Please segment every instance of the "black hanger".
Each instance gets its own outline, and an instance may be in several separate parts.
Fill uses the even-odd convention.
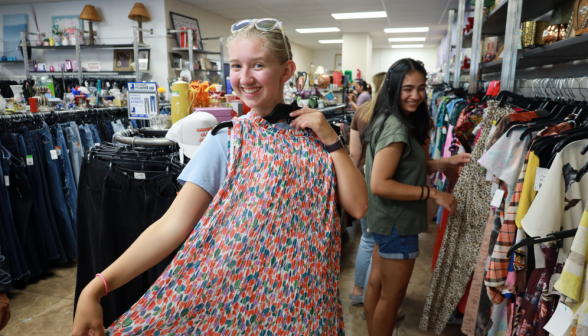
[[[290,113],[291,113],[302,108],[298,106],[296,99],[290,104],[278,104],[268,116],[264,117],[269,123],[275,123],[285,119],[289,125],[295,118],[290,117]],[[229,127],[230,129],[233,125],[233,121],[225,121],[227,122],[222,122],[216,125],[211,132],[213,136],[217,134],[221,129]]]
[[[527,238],[522,240],[518,243],[512,246],[507,253],[507,258],[510,258],[514,252],[520,247],[529,246],[546,242],[554,241],[558,240],[562,240],[566,238],[574,237],[576,235],[577,229],[572,229],[570,230],[562,231],[549,234],[548,233],[546,238],[536,237]]]

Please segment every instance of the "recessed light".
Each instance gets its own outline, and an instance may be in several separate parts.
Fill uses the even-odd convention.
[[[425,46],[422,44],[411,44],[407,45],[391,45],[391,47],[395,49],[398,48],[422,48]]]
[[[421,32],[427,32],[429,31],[429,27],[415,27],[411,28],[388,28],[384,29],[385,31],[385,33],[402,33]]]
[[[332,40],[319,40],[319,43],[325,44],[342,43],[343,43],[343,39],[334,39]]]
[[[333,32],[339,32],[340,30],[339,28],[335,27],[330,27],[326,28],[313,28],[301,29],[297,29],[295,30],[299,33],[314,33]]]
[[[388,41],[391,42],[414,42],[425,41],[426,39],[426,37],[412,37],[408,38],[389,38]]]
[[[381,11],[377,12],[369,12],[347,13],[335,13],[331,15],[336,19],[340,20],[345,19],[354,19],[375,18],[383,18],[387,17],[387,13],[384,11]]]

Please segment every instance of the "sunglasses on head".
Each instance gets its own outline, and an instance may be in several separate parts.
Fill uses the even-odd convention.
[[[261,31],[269,31],[275,29],[277,26],[281,32],[283,37],[284,43],[287,53],[288,60],[291,60],[288,46],[281,21],[271,18],[265,18],[263,19],[259,19],[243,20],[236,23],[231,26],[231,33],[235,33],[247,28],[253,23],[257,29]]]

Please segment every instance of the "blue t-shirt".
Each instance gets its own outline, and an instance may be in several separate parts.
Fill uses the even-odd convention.
[[[177,180],[183,185],[187,182],[193,183],[199,186],[209,193],[214,198],[225,179],[227,174],[229,142],[228,133],[228,128],[223,128],[214,137],[210,131],[193,157],[184,169]],[[273,124],[283,129],[293,129],[288,123],[283,122]],[[247,118],[250,114],[240,117],[241,118]]]

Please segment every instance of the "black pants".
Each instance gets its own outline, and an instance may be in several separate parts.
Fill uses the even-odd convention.
[[[7,269],[4,264],[4,257],[0,249],[0,293],[3,292],[8,292],[12,290],[12,282],[11,277]]]
[[[136,239],[146,229],[163,215],[176,197],[177,187],[176,178],[161,172],[144,172],[147,179],[134,179],[135,165],[127,165],[128,169],[109,169],[108,163],[94,159],[89,163],[84,159],[81,170],[78,191],[78,206],[77,210],[78,228],[78,270],[74,304],[77,306],[77,301],[82,290],[92,279],[116,260]],[[160,263],[127,284],[109,294],[101,300],[105,327],[110,325],[140,299],[170,263],[176,253],[171,254]]]

